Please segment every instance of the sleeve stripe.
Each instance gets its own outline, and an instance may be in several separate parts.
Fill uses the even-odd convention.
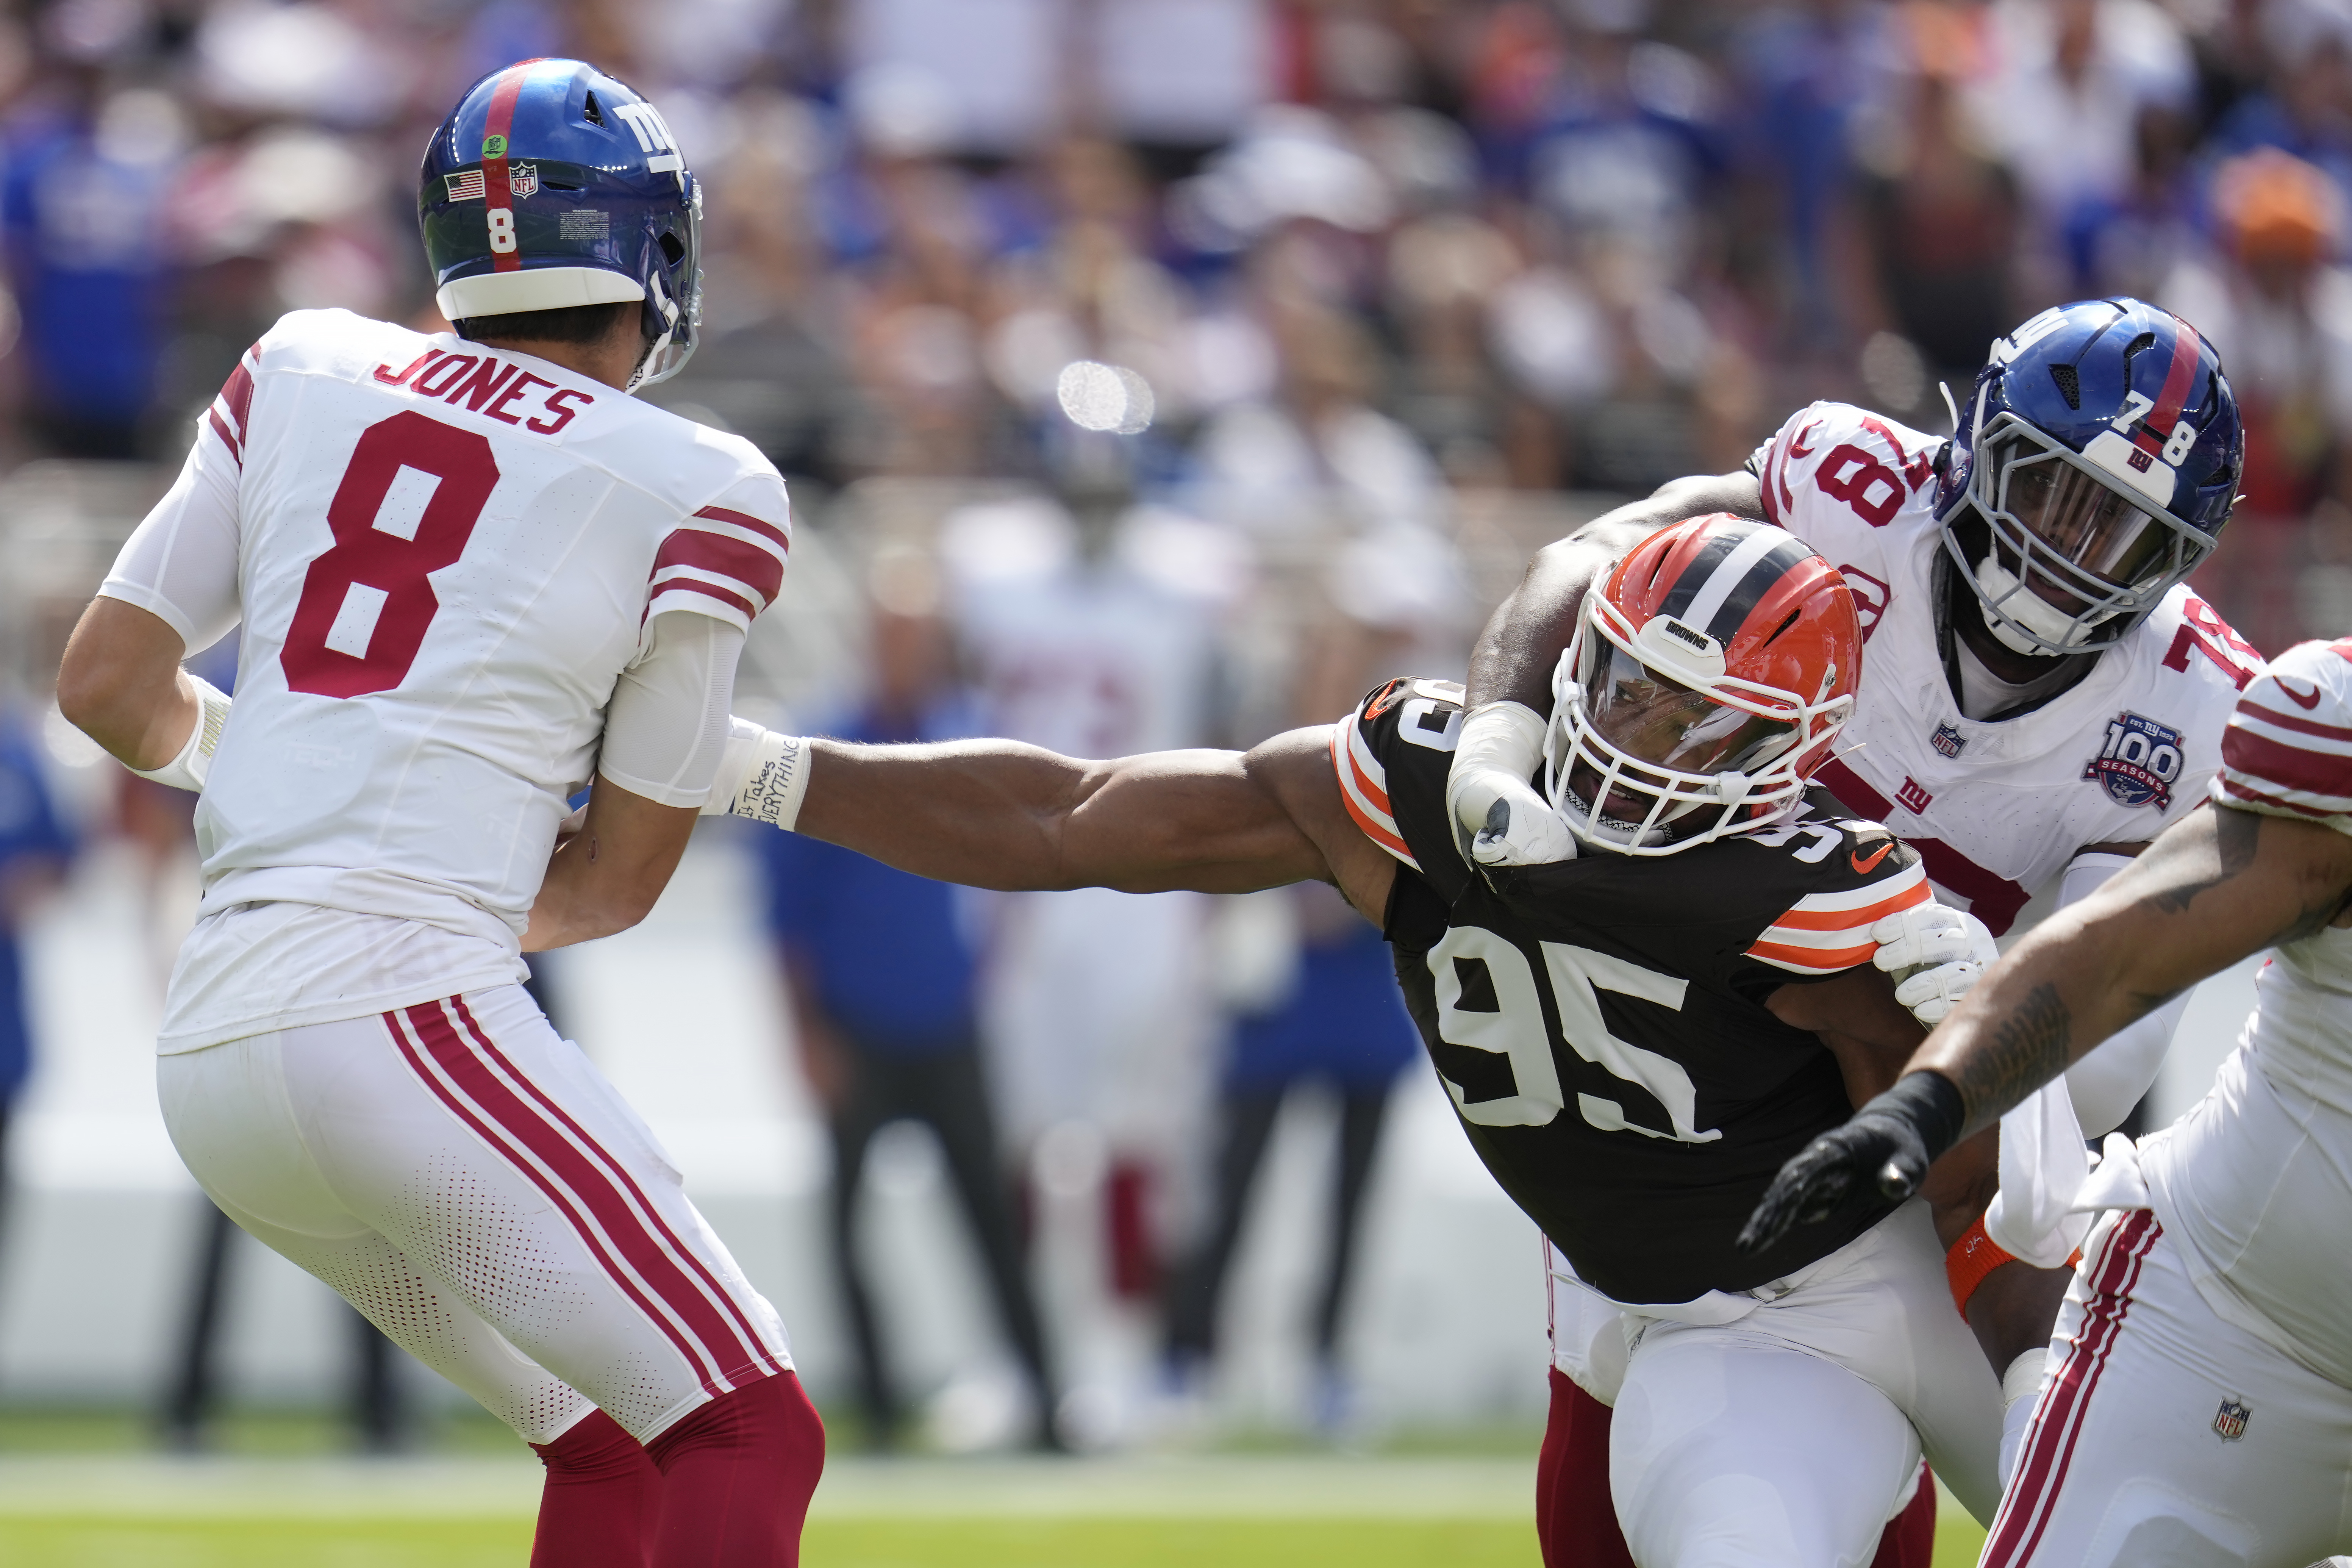
[[[228,378],[221,395],[242,438],[247,428],[251,404],[255,389],[252,370],[257,366],[257,346],[249,349]]]
[[[1369,839],[1406,866],[1419,872],[1419,864],[1397,831],[1393,819],[1383,807],[1374,807],[1362,795],[1352,745],[1342,745],[1343,734],[1352,740],[1358,736],[1358,716],[1352,713],[1334,726],[1328,744],[1332,762],[1349,815]]]
[[[679,577],[672,579],[656,589],[647,606],[646,619],[673,608],[694,610],[697,606],[668,603],[674,598],[688,595],[699,596],[727,606],[735,615],[719,617],[732,621],[739,615],[745,628],[761,612],[761,606],[729,587],[691,578]]]
[[[2240,701],[2232,717],[2234,721],[2258,721],[2265,725],[2347,745],[2352,748],[2352,727],[2326,725],[2274,710],[2246,699]]]
[[[1747,954],[1776,966],[1801,973],[1830,974],[1868,961],[1876,947],[1869,936],[1871,927],[1886,915],[1930,901],[1932,896],[1922,867],[1915,863],[1896,878],[1884,879],[1862,889],[1812,895],[1801,900],[1760,934]],[[1857,906],[1857,897],[1872,900]]]
[[[2343,800],[2352,796],[2352,755],[2307,749],[2270,739],[2233,721],[2224,732],[2222,776],[2234,782],[2242,777],[2252,784],[2327,799]]]
[[[1816,892],[1799,900],[1776,923],[1782,925],[1795,924],[1790,916],[1854,912],[1845,916],[1849,924],[1859,913],[1899,896],[1905,900],[1899,907],[1907,907],[1911,888],[1924,887],[1927,879],[1923,863],[1915,862],[1900,870],[1883,875],[1862,887],[1841,890]]]
[[[247,350],[205,412],[207,420],[238,466],[242,467],[242,444],[246,436],[254,386],[251,370],[257,363],[257,345]]]
[[[2352,799],[2334,797],[2342,804],[2325,805],[2306,805],[2263,793],[2223,773],[2216,776],[2213,786],[2217,793],[2267,809],[2320,819],[2352,814]]]
[[[1829,950],[1792,948],[1760,941],[1748,951],[1748,956],[1795,973],[1834,974],[1869,962],[1875,950],[1875,943],[1865,942],[1857,946]]]
[[[730,580],[764,604],[773,600],[782,584],[784,562],[767,548],[746,542],[732,535],[698,529],[678,529],[665,537],[655,560],[652,579],[658,583],[667,568],[688,566]]]
[[[764,540],[788,556],[791,546],[789,532],[779,526],[744,512],[713,506],[703,508],[693,514],[695,518],[727,524]]]
[[[1354,770],[1358,784],[1370,805],[1375,806],[1383,817],[1392,817],[1392,805],[1385,787],[1385,770],[1362,738],[1360,723],[1352,717],[1347,721],[1348,754]]]

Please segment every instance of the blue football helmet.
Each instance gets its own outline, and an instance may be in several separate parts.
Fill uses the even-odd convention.
[[[601,303],[643,300],[647,349],[630,389],[674,375],[694,351],[700,315],[700,190],[659,112],[635,90],[579,59],[542,58],[519,62],[484,78],[470,88],[428,143],[421,169],[420,219],[440,310],[452,321]]]
[[[2241,415],[2214,349],[2184,320],[2135,299],[2082,301],[2045,310],[1995,343],[1960,418],[1938,490],[1937,513],[1947,550],[1980,603],[1988,627],[2001,644],[2021,654],[2055,656],[2094,651],[2121,639],[2212,551],[2235,500],[2244,448]]]

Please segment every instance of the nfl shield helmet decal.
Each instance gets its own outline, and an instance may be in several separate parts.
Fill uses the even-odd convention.
[[[2099,781],[2113,799],[2124,806],[2155,805],[2161,811],[2171,805],[2170,787],[2184,767],[2179,731],[2127,710],[2107,725],[2102,752],[2087,765],[2082,778]]]
[[[2251,1407],[2239,1396],[2232,1394],[2224,1398],[2212,1423],[2212,1429],[2223,1442],[2232,1442],[2242,1439],[2251,1415]]]
[[[1948,759],[1958,757],[1965,744],[1965,737],[1950,723],[1939,723],[1931,737],[1931,744],[1937,752]]]
[[[510,164],[509,171],[509,184],[513,198],[523,199],[535,195],[540,188],[539,172],[534,164]]]

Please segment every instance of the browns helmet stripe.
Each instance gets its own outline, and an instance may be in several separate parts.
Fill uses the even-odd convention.
[[[1716,575],[1723,564],[1748,539],[1748,531],[1733,531],[1727,528],[1692,537],[1698,548],[1688,552],[1680,571],[1655,612],[1688,623],[1689,607]],[[1688,549],[1689,540],[1675,554]],[[1674,560],[1671,554],[1666,564],[1671,568]]]
[[[1702,629],[1719,643],[1727,646],[1763,600],[1784,579],[1814,558],[1811,549],[1794,538],[1782,538],[1773,542],[1736,582]],[[1759,529],[1759,538],[1771,537]]]
[[[1727,645],[1778,583],[1814,556],[1809,546],[1764,525],[1752,523],[1736,531],[1727,527],[1712,532],[1688,558],[1657,611],[1701,629],[1721,645]]]

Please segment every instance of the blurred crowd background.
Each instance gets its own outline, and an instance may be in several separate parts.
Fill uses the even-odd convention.
[[[187,907],[186,802],[137,788],[44,712],[61,636],[242,350],[286,310],[333,306],[439,330],[414,226],[417,153],[466,85],[517,58],[585,56],[656,101],[706,188],[704,347],[653,399],[756,442],[792,479],[798,531],[793,584],[749,650],[739,710],[802,728],[883,739],[1003,732],[1087,756],[1256,739],[1337,715],[1388,675],[1458,676],[1471,634],[1534,548],[1612,503],[1686,472],[1731,470],[1798,405],[1839,397],[1940,432],[1995,336],[2051,302],[2127,291],[2178,310],[2218,345],[2248,417],[2246,496],[2198,587],[2261,649],[2352,627],[2352,0],[56,0],[0,15],[0,643],[14,717],[0,740],[0,928],[13,933],[89,843],[138,869],[155,969]],[[1335,1130],[1300,1408],[1331,1432],[1352,1419],[1344,1289],[1392,1087],[1415,1054],[1375,936],[1329,898],[961,898],[748,837],[712,848],[744,865],[808,1102],[830,1131],[829,1236],[847,1329],[835,1388],[887,1439],[912,1395],[856,1262],[865,1152],[889,1122],[932,1126],[1030,1414],[1072,1396],[1074,1441],[1180,1427],[1211,1394],[1221,1284],[1285,1093],[1315,1081]],[[1098,1234],[1090,1298],[1150,1401],[1111,1391],[1027,1261],[1062,1194],[1081,1194]],[[199,1423],[222,1258],[219,1230],[192,1284],[174,1421]],[[0,1109],[33,1060],[13,934],[0,952]]]

